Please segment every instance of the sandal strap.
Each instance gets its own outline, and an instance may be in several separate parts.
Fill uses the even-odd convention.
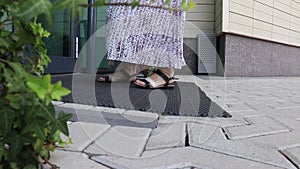
[[[167,87],[169,85],[169,81],[173,79],[168,77],[165,75],[165,74],[158,69],[158,70],[155,71],[154,73],[155,73],[161,77],[165,82],[164,86]]]

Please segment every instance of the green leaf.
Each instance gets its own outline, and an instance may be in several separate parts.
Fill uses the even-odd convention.
[[[26,126],[21,132],[22,135],[26,134],[30,132],[33,132],[34,136],[35,135],[40,139],[44,140],[46,136],[45,135],[44,129],[46,126],[46,124],[44,120],[38,120],[40,121],[34,120],[32,121],[27,125]]]
[[[61,111],[58,118],[55,122],[51,124],[53,127],[51,132],[52,134],[56,132],[58,130],[60,131],[67,136],[69,136],[68,125],[67,127],[67,122],[72,116],[71,114],[67,114]]]
[[[132,8],[134,8],[138,6],[139,4],[139,0],[133,0],[132,4]]]
[[[25,104],[25,100],[24,95],[20,94],[7,94],[5,98],[10,101],[9,102],[9,103],[11,107],[17,110],[20,110],[21,106]],[[10,88],[9,90],[11,90]]]
[[[101,6],[105,5],[106,1],[107,0],[96,0],[95,4],[93,5],[96,6]]]
[[[51,94],[51,98],[54,99],[59,100],[57,101],[61,100],[61,97],[67,95],[71,93],[72,92],[68,89],[64,87],[62,87],[62,82],[60,81],[56,83],[53,86]]]
[[[15,9],[13,11],[13,16],[14,16],[20,19],[25,22],[27,22],[41,14],[45,14],[48,19],[50,19],[52,14],[51,15],[52,3],[48,0],[25,0],[27,1],[23,1],[17,5]]]
[[[0,47],[9,48],[10,44],[9,44],[8,40],[4,39],[5,38],[0,38]]]
[[[35,111],[36,111],[36,115],[43,118],[48,121],[51,122],[57,121],[56,120],[55,115],[55,111],[53,105],[51,105],[51,104],[47,106],[40,103],[39,104],[36,108]]]
[[[11,108],[4,107],[2,109],[1,107],[0,114],[0,133],[6,133],[10,132],[10,131],[12,127],[12,125],[17,113],[10,109]]]
[[[51,79],[50,75],[47,75],[43,78],[36,76],[28,74],[26,76],[27,82],[27,86],[37,94],[40,99],[45,99],[45,98],[49,91],[49,89],[51,85]]]
[[[22,169],[36,169],[36,166],[31,164],[27,165]]]
[[[28,140],[27,138],[20,135],[16,133],[11,133],[8,137],[3,140],[3,142],[7,142],[5,143],[9,144],[9,150],[8,148],[9,154],[9,159],[12,161],[14,161],[16,157],[17,157],[21,150],[25,142],[29,141]]]
[[[3,157],[3,159],[7,159],[8,153],[7,149],[6,149],[4,144],[2,143],[0,143],[0,160],[1,162]],[[0,167],[1,169],[1,165]]]

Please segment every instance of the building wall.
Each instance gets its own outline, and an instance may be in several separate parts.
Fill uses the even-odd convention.
[[[300,0],[223,0],[223,23],[222,32],[233,33],[247,36],[271,41],[296,46],[300,46]],[[220,1],[222,0],[215,0]]]
[[[288,45],[262,40],[252,38],[248,37],[240,36],[233,34],[226,34],[222,36],[224,41],[225,47],[225,70],[224,75],[228,77],[248,77],[259,76],[263,77],[270,76],[300,76],[300,48]]]
[[[221,0],[215,0],[215,23],[214,30],[215,28],[215,32],[218,36],[221,32],[222,34],[222,20],[223,14],[222,16],[223,8],[223,1]]]
[[[197,36],[200,32],[207,33],[214,33],[215,31],[215,26],[214,28],[215,22],[215,0],[192,0],[192,2],[196,3],[196,7],[192,10],[188,11],[186,14],[186,19],[184,33],[184,38],[196,38]]]

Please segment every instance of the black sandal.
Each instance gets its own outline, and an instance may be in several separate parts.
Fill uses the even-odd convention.
[[[174,77],[170,78],[169,78],[163,73],[159,70],[157,70],[153,73],[159,75],[165,82],[165,84],[159,85],[153,85],[154,84],[156,84],[154,80],[153,80],[149,77],[148,77],[145,79],[137,79],[145,83],[145,85],[141,85],[136,83],[133,83],[138,87],[149,89],[157,89],[166,88],[164,89],[169,88],[174,88],[175,85],[172,83],[169,82],[174,79],[172,78]],[[151,82],[152,84],[151,86]]]

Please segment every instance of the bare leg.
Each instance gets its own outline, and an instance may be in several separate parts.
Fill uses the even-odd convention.
[[[137,65],[132,63],[125,62],[121,62],[120,65],[113,74],[109,75],[106,75],[106,77],[109,76],[109,80],[107,81],[127,81],[125,80],[132,81],[133,81],[137,78],[134,76],[136,73],[136,69]],[[106,82],[105,76],[99,78],[98,81],[102,82]],[[125,72],[126,76],[125,76],[123,72]]]

